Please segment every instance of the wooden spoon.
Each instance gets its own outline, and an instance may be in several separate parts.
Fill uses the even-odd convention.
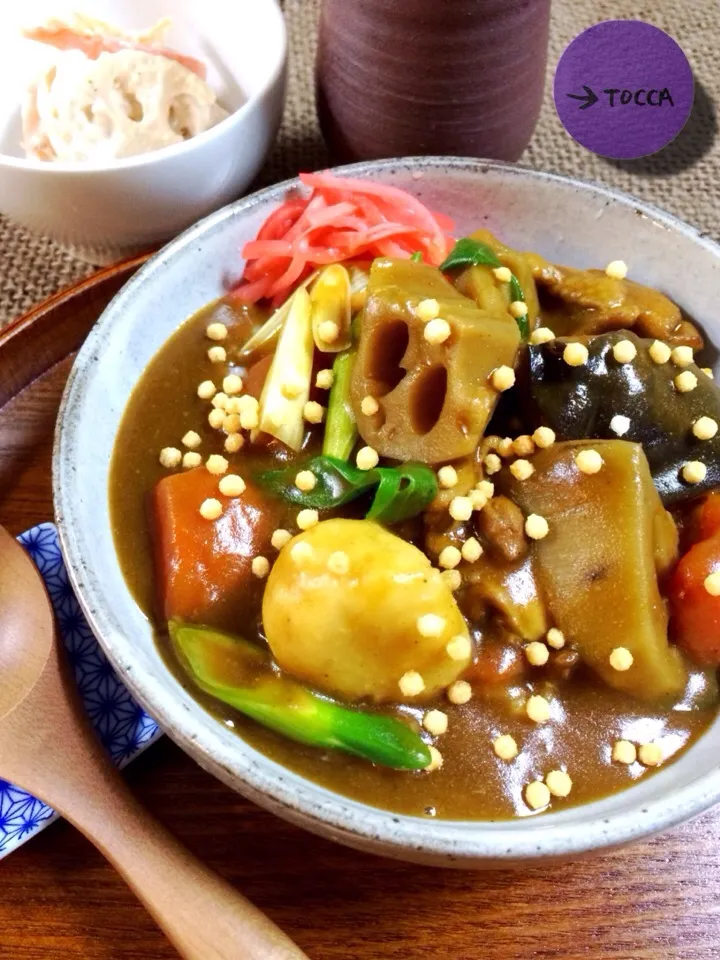
[[[189,960],[298,960],[307,957],[263,913],[199,861],[139,805],[105,755],[87,721],[71,678],[65,670],[56,641],[52,609],[41,577],[24,549],[0,526],[0,775],[48,803],[84,833],[118,870],[183,957]]]

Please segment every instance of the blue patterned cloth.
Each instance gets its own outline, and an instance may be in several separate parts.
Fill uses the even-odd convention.
[[[157,725],[132,698],[118,678],[100,648],[86,621],[71,587],[61,553],[56,528],[52,523],[43,523],[17,538],[33,559],[45,582],[56,615],[59,631],[75,676],[81,696],[96,732],[116,765],[122,767],[145,749],[162,734]],[[59,815],[45,804],[0,778],[0,860],[50,823]]]

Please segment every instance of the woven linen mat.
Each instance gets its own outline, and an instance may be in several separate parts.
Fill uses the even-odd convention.
[[[539,126],[521,161],[536,168],[604,182],[649,200],[690,222],[720,241],[720,150],[714,101],[720,102],[720,61],[715,50],[720,34],[720,2],[714,0],[553,0],[552,30],[545,101]],[[697,84],[694,111],[684,131],[675,142],[655,156],[639,160],[616,162],[597,157],[576,144],[561,127],[552,102],[552,77],[559,58],[567,43],[588,25],[609,18],[640,19],[652,22],[672,35],[682,46],[694,69]],[[295,174],[301,169],[315,169],[328,163],[315,116],[313,81],[315,41],[320,0],[284,0],[290,38],[290,65],[288,95],[282,129],[256,185],[265,185]],[[64,286],[92,272],[93,268],[69,255],[47,238],[32,236],[0,216],[0,326]]]

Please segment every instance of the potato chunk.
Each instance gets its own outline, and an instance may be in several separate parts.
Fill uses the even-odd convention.
[[[415,671],[424,679],[424,689],[412,702],[426,699],[455,680],[470,662],[450,658],[445,647],[454,636],[468,637],[467,627],[449,587],[420,550],[371,521],[334,519],[322,522],[293,539],[282,549],[268,580],[263,602],[263,624],[270,647],[279,666],[314,687],[347,700],[369,699],[378,702],[403,702],[399,681],[406,672]],[[428,636],[419,628],[418,619],[427,615],[441,618],[439,635]]]
[[[666,567],[673,538],[667,527],[673,521],[664,510],[652,482],[647,461],[640,445],[619,440],[560,442],[534,457],[535,474],[525,481],[510,481],[509,493],[527,512],[543,515],[549,524],[549,535],[536,543],[537,569],[553,619],[584,660],[611,686],[647,701],[680,694],[688,677],[680,652],[668,644],[668,616],[658,588],[656,569]],[[603,468],[591,476],[580,471],[574,461],[578,453],[591,447],[602,456]],[[612,668],[609,655],[617,647],[627,648],[633,656],[633,665],[623,672]]]

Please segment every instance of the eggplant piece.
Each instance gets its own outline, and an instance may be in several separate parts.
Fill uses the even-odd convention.
[[[671,362],[656,365],[648,354],[653,341],[640,338],[631,332],[624,330],[590,338],[573,338],[586,343],[589,353],[587,365],[571,367],[562,359],[567,340],[557,339],[546,344],[529,347],[530,389],[538,423],[551,427],[560,440],[595,438],[615,439],[617,435],[610,427],[613,416],[622,415],[629,419],[630,425],[623,439],[642,444],[649,463],[654,482],[666,507],[692,498],[720,486],[720,432],[711,440],[698,440],[692,433],[692,424],[704,415],[720,421],[720,389],[693,363],[687,369],[697,377],[697,388],[685,393],[676,391],[673,380],[683,370]],[[707,465],[707,475],[701,483],[689,484],[682,477],[682,466],[693,459]],[[621,340],[629,340],[636,346],[637,356],[631,363],[621,364],[614,359],[612,347]]]
[[[687,683],[687,670],[680,652],[668,643],[668,614],[657,583],[657,566],[667,563],[668,524],[674,524],[654,489],[647,462],[640,445],[620,440],[557,443],[533,457],[535,472],[528,480],[518,481],[501,472],[499,481],[527,514],[536,513],[546,518],[550,533],[534,545],[535,567],[552,618],[582,658],[610,686],[644,700],[662,700],[680,697]],[[595,448],[604,459],[600,472],[588,476],[579,470],[574,459],[581,450]],[[623,673],[610,667],[610,653],[617,647],[627,647],[635,658],[632,667]]]
[[[357,359],[353,371],[351,398],[359,433],[380,455],[403,461],[416,460],[428,464],[445,462],[473,454],[500,395],[488,381],[493,370],[501,365],[513,366],[521,339],[517,325],[509,313],[483,310],[457,290],[436,267],[417,262],[379,258],[373,262],[361,325]],[[451,335],[441,343],[429,343],[424,336],[426,325],[416,312],[419,302],[430,299],[438,301],[440,316],[450,324]],[[363,413],[362,400],[369,395],[378,401],[378,410],[372,414]]]

